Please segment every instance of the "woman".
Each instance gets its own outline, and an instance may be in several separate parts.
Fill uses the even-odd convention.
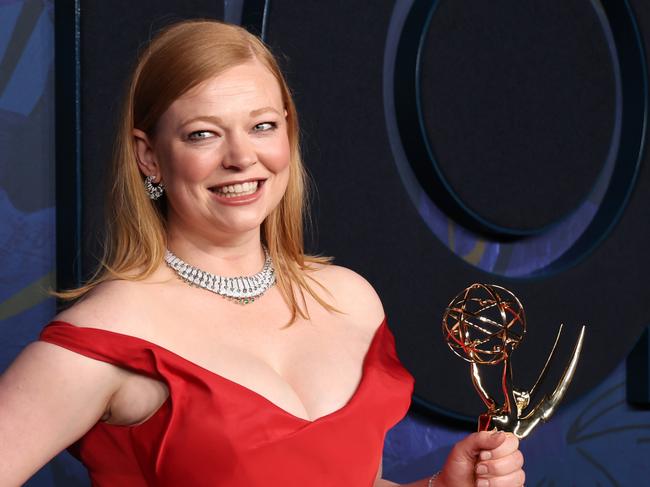
[[[298,148],[298,128],[294,104],[274,58],[260,41],[240,28],[216,22],[198,21],[176,24],[157,36],[140,58],[129,86],[115,152],[106,253],[101,271],[89,284],[66,295],[78,300],[42,331],[41,340],[28,346],[0,380],[0,485],[19,485],[60,450],[69,447],[85,463],[96,486],[304,486],[394,486],[380,477],[383,434],[407,412],[413,379],[398,361],[379,298],[363,278],[322,258],[303,255],[302,218],[305,179]],[[523,486],[522,457],[514,437],[501,434],[473,434],[456,445],[440,475],[409,484],[413,486]],[[235,279],[217,276],[248,276]]]

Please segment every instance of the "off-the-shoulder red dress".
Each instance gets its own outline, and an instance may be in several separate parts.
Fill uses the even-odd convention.
[[[153,416],[138,426],[120,426],[99,422],[69,450],[87,466],[94,487],[367,487],[372,486],[381,458],[385,433],[406,414],[411,398],[413,379],[400,362],[396,353],[393,336],[384,320],[375,333],[364,360],[362,377],[355,392],[346,405],[334,412],[312,421],[296,417],[250,389],[201,367],[166,349],[139,338],[94,328],[79,327],[60,321],[51,323],[42,330],[40,340],[55,344],[92,358],[110,363],[164,382],[169,386],[170,397]]]

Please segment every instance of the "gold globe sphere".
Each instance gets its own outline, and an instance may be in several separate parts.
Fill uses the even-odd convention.
[[[493,365],[504,361],[519,344],[526,332],[526,320],[523,306],[516,296],[505,288],[495,285],[473,284],[457,295],[446,308],[442,321],[443,334],[446,342],[455,354],[469,362],[481,365]]]

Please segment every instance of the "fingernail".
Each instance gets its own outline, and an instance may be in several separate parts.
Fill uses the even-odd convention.
[[[481,451],[479,455],[479,458],[482,460],[487,460],[491,459],[492,455],[490,451]]]
[[[477,482],[477,487],[489,487],[489,481],[486,479],[479,479]]]
[[[484,464],[479,464],[476,468],[476,473],[480,475],[485,474],[488,472],[488,467]]]

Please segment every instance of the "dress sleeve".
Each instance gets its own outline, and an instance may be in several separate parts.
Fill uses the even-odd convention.
[[[96,328],[76,326],[62,321],[53,321],[43,328],[38,340],[65,348],[76,353],[157,379],[163,378],[159,372],[157,353],[158,346],[145,340],[135,337]]]

